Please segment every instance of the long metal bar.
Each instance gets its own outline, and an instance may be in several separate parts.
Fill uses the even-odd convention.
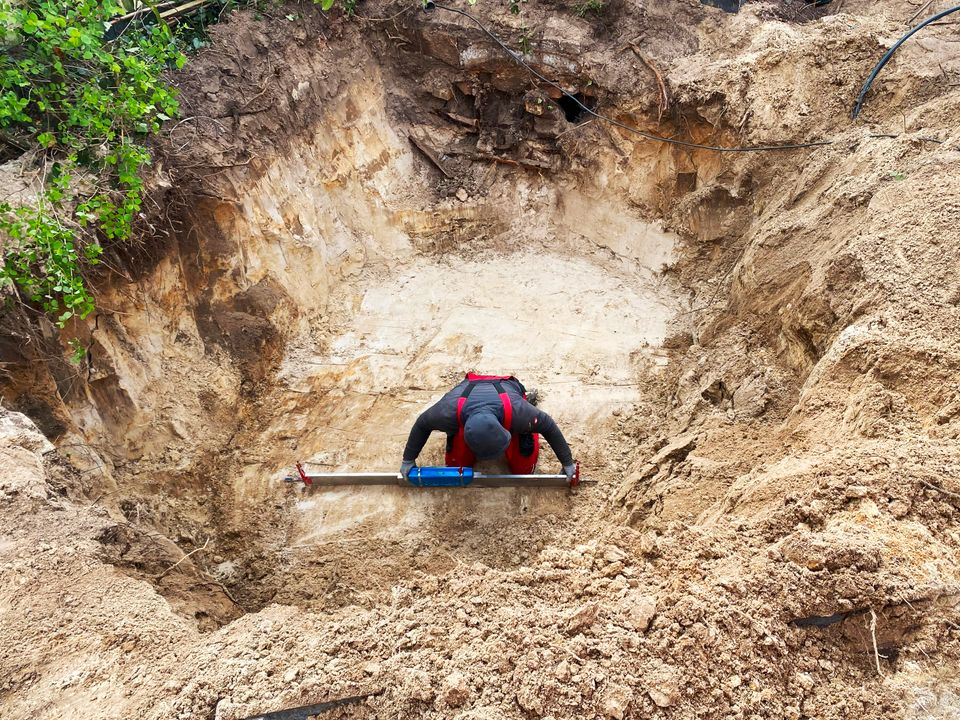
[[[400,473],[373,472],[369,473],[336,472],[322,473],[308,473],[304,475],[311,483],[321,487],[352,486],[414,486],[403,479]],[[472,487],[501,488],[506,487],[547,487],[568,488],[571,481],[563,474],[531,474],[523,475],[474,473],[472,478],[465,486]],[[303,478],[290,476],[284,479],[288,482],[300,482]]]
[[[521,481],[530,480],[528,481],[551,479],[563,480],[564,482],[568,482],[568,477],[564,474],[496,474],[474,473],[475,478],[482,478],[490,480],[500,480],[511,479]]]
[[[361,473],[337,472],[335,473],[306,473],[305,477],[311,481],[324,486],[367,485],[398,485],[403,482],[402,475],[398,473]],[[302,478],[298,477],[286,477],[287,482],[300,482]]]
[[[566,475],[488,475],[480,473],[476,473],[470,487],[502,488],[507,487],[552,487],[566,489],[570,487],[570,482]]]

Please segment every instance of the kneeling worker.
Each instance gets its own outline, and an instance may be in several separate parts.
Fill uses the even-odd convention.
[[[485,376],[468,374],[466,379],[418,417],[411,431],[404,451],[401,472],[407,479],[432,430],[447,433],[445,464],[449,467],[472,467],[477,460],[495,459],[504,456],[512,474],[531,474],[536,466],[539,452],[539,436],[543,435],[559,459],[568,478],[572,479],[577,469],[570,449],[554,419],[527,401],[526,389],[514,376]]]

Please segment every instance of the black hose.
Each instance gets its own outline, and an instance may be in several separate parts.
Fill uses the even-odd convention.
[[[360,702],[370,697],[381,694],[382,690],[373,693],[343,698],[318,704],[295,707],[277,711],[269,712],[247,718],[243,720],[305,720],[343,706]]]
[[[934,15],[914,27],[897,41],[883,56],[869,75],[862,88],[858,96],[854,107],[852,111],[852,118],[857,119],[865,99],[866,95],[879,72],[891,58],[894,53],[905,41],[922,28],[954,12],[960,10],[960,5],[958,5]]]
[[[476,25],[498,45],[516,62],[538,79],[556,89],[579,106],[586,113],[598,119],[649,140],[681,146],[718,152],[741,152],[782,151],[829,145],[833,143],[833,140],[821,140],[807,143],[729,147],[708,145],[659,136],[642,131],[594,111],[573,95],[567,92],[559,85],[537,71],[527,63],[478,20],[467,12],[437,3],[432,0],[425,0],[423,7],[426,12],[436,8],[464,16]]]

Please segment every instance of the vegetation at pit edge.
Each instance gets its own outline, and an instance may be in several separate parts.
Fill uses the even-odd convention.
[[[143,183],[138,172],[151,159],[143,141],[178,111],[175,91],[159,79],[168,66],[181,67],[185,60],[166,25],[142,26],[108,42],[105,30],[124,9],[119,3],[99,0],[74,0],[70,4],[52,0],[0,0],[0,28],[3,53],[0,57],[0,138],[8,157],[23,157],[23,171],[36,174],[39,193],[30,204],[16,206],[0,202],[0,230],[4,234],[1,279],[63,324],[74,315],[86,317],[95,307],[83,270],[99,262],[103,240],[127,240],[142,202]]]
[[[128,241],[143,200],[142,168],[151,161],[145,140],[179,112],[175,90],[162,80],[163,72],[186,63],[182,49],[202,46],[207,25],[221,18],[226,10],[276,4],[245,0],[216,0],[200,4],[139,0],[0,0],[0,164],[20,157],[22,173],[34,176],[35,196],[20,204],[0,198],[0,281],[16,298],[45,310],[61,327],[74,316],[84,318],[94,310],[94,300],[86,274],[100,261],[106,241]],[[345,13],[352,14],[356,0],[340,0]],[[165,16],[178,20],[176,36],[167,25]],[[328,10],[332,0],[313,0]],[[179,15],[180,9],[189,7],[189,14]]]

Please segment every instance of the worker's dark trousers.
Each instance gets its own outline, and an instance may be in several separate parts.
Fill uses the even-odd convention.
[[[539,434],[512,434],[511,441],[504,456],[512,474],[530,474],[534,471],[539,455]],[[447,447],[445,457],[445,464],[449,467],[473,467],[476,461],[476,457],[465,441],[462,427],[457,434],[447,434]]]

